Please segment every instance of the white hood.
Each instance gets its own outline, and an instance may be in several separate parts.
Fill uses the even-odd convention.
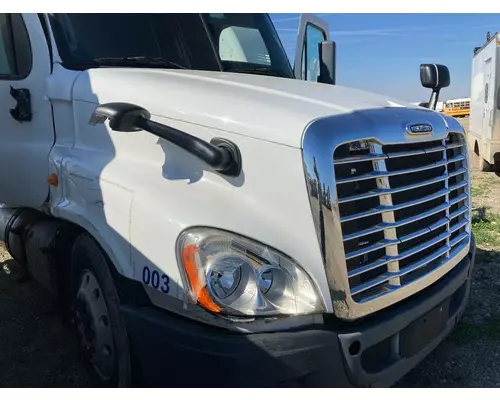
[[[379,95],[343,87],[258,75],[201,71],[110,68],[102,68],[85,71],[79,75],[73,88],[73,99],[100,104],[110,102],[127,102],[136,104],[149,110],[154,119],[155,115],[231,132],[242,135],[295,147],[301,147],[302,137],[305,127],[312,121],[321,117],[368,109],[391,107],[420,108],[409,103],[391,100]]]

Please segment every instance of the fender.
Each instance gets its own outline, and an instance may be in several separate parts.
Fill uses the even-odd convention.
[[[58,202],[51,206],[51,212],[54,216],[71,222],[81,227],[94,237],[115,267],[118,273],[131,280],[134,276],[134,268],[131,262],[131,254],[130,233],[131,223],[130,216],[133,199],[133,192],[119,185],[104,179],[90,170],[89,165],[74,157],[63,159],[61,171],[64,171],[58,182],[64,187],[63,194]]]

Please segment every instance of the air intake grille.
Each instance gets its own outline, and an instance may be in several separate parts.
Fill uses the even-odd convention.
[[[354,301],[362,303],[396,290],[439,268],[467,245],[469,236],[469,211],[468,174],[466,166],[466,149],[463,137],[458,134],[450,134],[446,140],[394,145],[383,145],[373,142],[352,142],[338,147],[334,154],[336,184],[350,291]]]

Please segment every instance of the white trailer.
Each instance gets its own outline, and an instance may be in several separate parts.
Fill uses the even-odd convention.
[[[499,70],[498,55],[500,40],[499,34],[495,33],[482,47],[478,47],[474,51],[472,66],[471,91],[471,105],[468,140],[471,153],[471,165],[483,171],[499,169],[500,153],[500,105],[499,92],[497,88]]]

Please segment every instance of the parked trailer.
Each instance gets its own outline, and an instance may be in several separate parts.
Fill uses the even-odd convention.
[[[475,48],[472,60],[471,95],[471,103],[468,138],[469,147],[471,151],[471,165],[483,171],[494,170],[500,170],[500,91],[500,64],[498,55],[500,42],[500,35],[496,32],[493,36],[489,37],[483,46]]]

